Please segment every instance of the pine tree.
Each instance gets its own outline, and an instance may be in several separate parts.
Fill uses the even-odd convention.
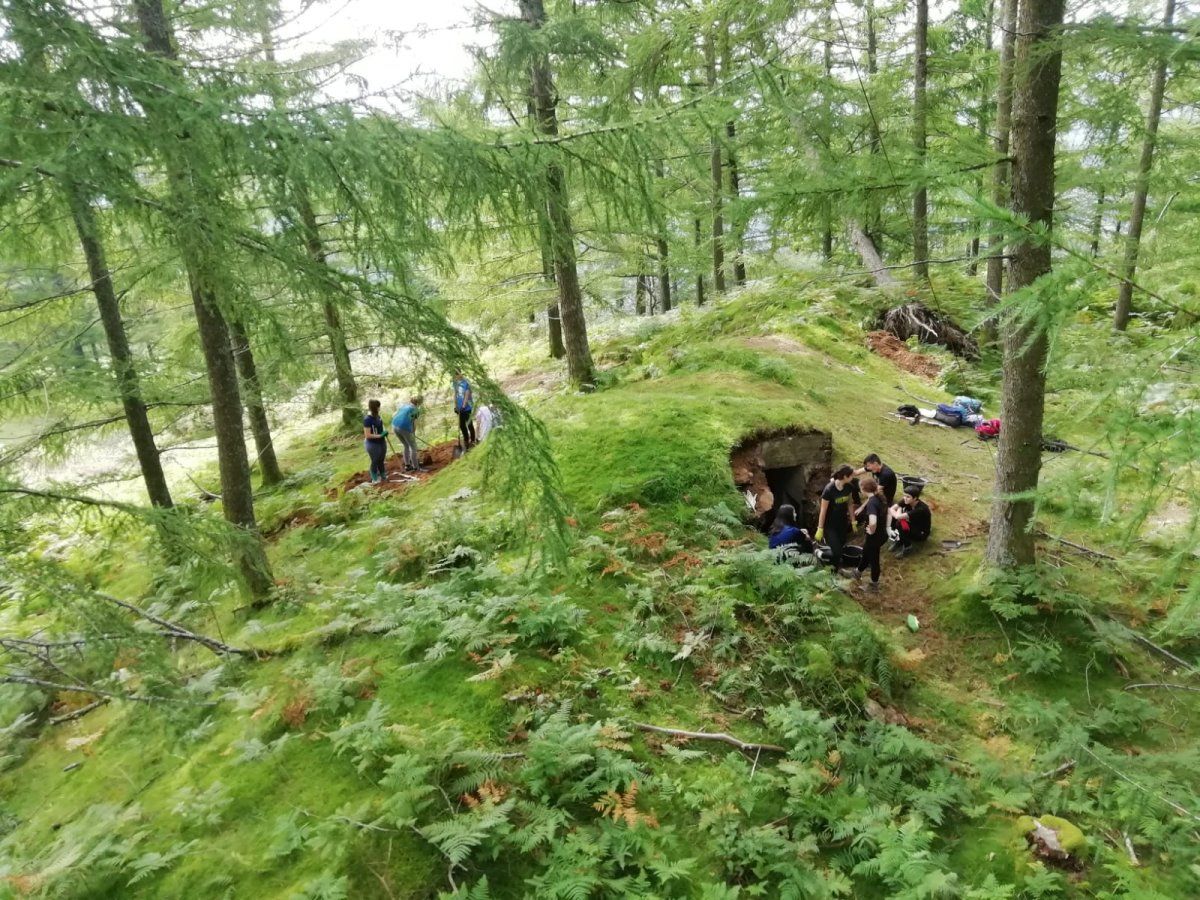
[[[992,565],[1006,570],[1032,564],[1035,558],[1034,501],[1041,465],[1048,337],[1036,303],[1037,280],[1051,270],[1051,246],[1044,236],[1031,231],[1012,251],[1010,274],[1012,292],[1031,287],[1031,302],[1007,311],[1001,324],[1003,345],[1002,428],[997,458],[995,488],[986,558]],[[1013,168],[1012,211],[1027,221],[1031,229],[1052,226],[1055,195],[1055,146],[1062,53],[1059,29],[1063,22],[1064,0],[1024,0],[1020,10],[1013,96]]]
[[[927,136],[927,81],[928,59],[927,49],[928,31],[928,0],[916,0],[914,68],[913,140],[918,174],[918,182],[913,195],[913,235],[914,275],[925,281],[929,280],[928,210],[927,191],[924,172]]]
[[[1126,330],[1132,309],[1133,281],[1136,271],[1159,126],[1167,78],[1168,59],[1161,55],[1155,65],[1152,78],[1143,141],[1130,213],[1122,271],[1122,279],[1119,289],[1114,315],[1114,328],[1119,331]],[[1175,0],[1166,0],[1163,21],[1164,30],[1169,30],[1174,22]]]
[[[991,200],[999,208],[1007,205],[1010,164],[1008,160],[1013,99],[1012,84],[1018,17],[1019,0],[1003,0],[1001,19],[1002,32],[993,145],[997,159],[992,170]],[[989,301],[998,304],[1003,292],[1004,256],[1004,239],[997,233],[993,233],[988,243],[986,282]]]

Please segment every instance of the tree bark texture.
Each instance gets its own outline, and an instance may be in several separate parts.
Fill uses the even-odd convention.
[[[722,149],[719,135],[715,129],[710,138],[710,170],[711,244],[713,287],[714,292],[720,294],[726,291],[723,212],[724,196]],[[717,73],[715,49],[711,34],[705,40],[704,46],[707,84],[710,91],[715,89],[717,82]]]
[[[242,528],[252,537],[240,559],[241,570],[251,592],[257,598],[264,598],[274,587],[269,565],[257,530],[249,465],[243,430],[242,405],[228,327],[222,311],[213,277],[220,267],[203,224],[184,222],[176,225],[179,248],[188,276],[197,326],[209,381],[222,491],[222,505],[226,519]],[[180,101],[157,89],[146,97],[146,116],[159,121],[159,132],[165,135],[161,150],[166,165],[168,185],[175,208],[183,210],[202,209],[212,198],[194,196],[198,167],[188,143],[186,127],[168,109],[168,104]],[[178,59],[162,0],[135,0],[135,11],[147,51],[174,62]]]
[[[356,382],[354,378],[351,360],[339,309],[332,301],[325,297],[321,302],[326,335],[330,348],[341,407],[343,424],[349,426],[359,425],[361,413]],[[303,230],[306,250],[310,258],[320,265],[327,265],[327,257],[321,237],[316,216],[307,192],[302,186],[294,185],[295,203]]]
[[[240,379],[240,386],[257,452],[257,460],[260,466],[263,485],[268,486],[280,483],[284,477],[278,463],[270,427],[266,412],[256,365],[248,335],[243,324],[235,319],[229,321],[231,347]]]
[[[112,363],[113,371],[128,427],[150,501],[155,507],[170,508],[173,504],[145,404],[128,339],[101,238],[94,208],[77,186],[68,183],[66,190],[77,235],[88,267],[92,291],[96,300]]]
[[[1131,208],[1122,271],[1122,280],[1119,290],[1114,316],[1114,328],[1119,331],[1126,330],[1132,308],[1133,280],[1135,276],[1146,209],[1148,192],[1167,77],[1167,60],[1164,56],[1157,61],[1152,77],[1146,123]],[[1175,8],[1175,0],[1166,0],[1163,21],[1164,27],[1169,28],[1173,23]]]
[[[1002,208],[1007,205],[1010,163],[1008,163],[1013,99],[1012,85],[1019,2],[1015,0],[1003,0],[1001,50],[1000,54],[994,139],[993,146],[997,159],[992,171],[991,199],[994,205]],[[997,304],[1003,294],[1005,242],[999,232],[993,231],[988,243],[988,255],[986,275],[987,296],[990,303]]]
[[[981,246],[980,224],[977,219],[973,224],[973,230],[968,252],[969,260],[966,273],[973,277],[977,275],[979,254]],[[989,99],[985,91],[980,98],[980,106],[977,119],[978,134],[982,145],[986,145],[990,128]],[[990,57],[993,46],[995,0],[989,0],[986,10],[983,31],[985,56]],[[977,181],[978,196],[984,196],[984,177],[981,172]]]
[[[1106,190],[1102,185],[1098,190],[1091,230],[1090,255],[1094,258],[1099,255],[1102,236],[1103,221],[1106,199]]]
[[[697,306],[702,306],[705,301],[705,287],[703,270],[698,268],[696,276],[696,300]],[[700,258],[700,250],[702,243],[702,226],[700,218],[697,216],[694,220],[695,245],[697,258]]]
[[[660,218],[657,224],[656,251],[657,255],[658,287],[660,302],[660,311],[665,313],[672,308],[671,283],[669,264],[669,247],[667,222],[663,209],[663,204],[659,203],[657,214]],[[664,167],[662,159],[655,159],[655,173],[657,180],[661,183],[665,177]]]
[[[868,92],[867,109],[869,118],[870,152],[874,155],[883,155],[882,136],[877,116],[869,98],[870,90],[878,70],[878,57],[876,15],[874,0],[865,0],[865,9],[867,92]],[[877,250],[882,251],[882,211],[879,199],[873,191],[868,200],[868,210],[865,229]]]
[[[740,180],[737,162],[737,155],[734,149],[737,135],[735,122],[729,120],[726,124],[726,134],[728,142],[727,161],[730,202],[736,204],[740,197]],[[744,286],[748,280],[745,262],[744,229],[734,216],[735,210],[731,209],[731,234],[734,239],[734,282],[736,286]]]
[[[575,236],[571,219],[565,173],[557,162],[548,164],[546,174],[546,219],[549,232],[549,243],[558,291],[558,303],[569,381],[577,388],[594,381],[594,368],[589,346],[577,267]],[[558,135],[557,102],[548,61],[544,53],[538,51],[530,64],[530,92],[535,108],[537,130],[544,135],[553,136]],[[523,20],[533,31],[540,30],[546,19],[543,0],[520,0],[520,9]]]
[[[913,238],[914,272],[917,277],[925,281],[929,281],[928,213],[927,190],[925,182],[925,163],[927,139],[927,96],[926,92],[928,67],[927,48],[928,26],[928,0],[916,0],[916,26],[915,24],[913,135],[914,151],[919,173],[918,183],[913,193]]]
[[[1002,318],[1003,376],[1001,414],[1003,426],[999,440],[987,556],[989,564],[1005,570],[1031,565],[1035,561],[1034,498],[1040,475],[1048,339],[1033,313],[1015,308]],[[1063,21],[1065,0],[1024,0],[1021,5],[1015,63],[1012,129],[1012,210],[1032,225],[1050,227],[1053,220],[1056,124],[1062,59],[1060,27]],[[1051,247],[1046,241],[1028,237],[1013,248],[1010,270],[1011,290],[1019,290],[1032,284],[1051,270]]]

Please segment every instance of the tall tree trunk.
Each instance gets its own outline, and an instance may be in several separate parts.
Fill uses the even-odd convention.
[[[866,55],[867,87],[868,97],[878,71],[878,60],[876,15],[874,0],[865,0]],[[883,251],[882,236],[882,208],[876,192],[872,192],[868,200],[868,213],[864,229],[879,253]],[[883,155],[883,143],[878,118],[869,98],[867,102],[869,119],[870,151],[875,158]]]
[[[736,286],[744,286],[748,280],[745,262],[744,229],[735,217],[735,212],[731,207],[731,234],[734,239],[734,281]],[[726,133],[729,145],[727,152],[728,157],[729,195],[732,202],[736,203],[740,198],[740,182],[736,154],[734,150],[737,135],[735,122],[730,121],[726,123]]]
[[[696,300],[697,306],[702,306],[705,301],[705,290],[703,269],[698,267],[696,277]],[[702,245],[702,226],[700,217],[698,215],[694,220],[695,244],[697,255],[697,260],[701,258],[700,253],[700,249]]]
[[[228,327],[221,308],[212,276],[220,267],[205,225],[187,220],[176,224],[179,248],[189,280],[197,326],[208,375],[222,489],[222,505],[226,519],[242,528],[248,534],[240,558],[242,573],[252,594],[260,600],[269,594],[274,584],[256,523],[249,463],[244,437],[241,400]],[[168,110],[168,104],[183,102],[156,87],[143,104],[148,118],[155,122],[162,137],[161,150],[166,166],[172,205],[178,210],[197,210],[212,202],[212,198],[195,196],[195,177],[198,162],[187,138],[187,126]],[[171,28],[161,0],[135,0],[134,5],[144,44],[150,53],[178,62]]]
[[[570,382],[577,388],[594,381],[594,368],[589,346],[578,274],[574,232],[571,218],[564,170],[556,161],[546,167],[546,218],[559,300],[558,304]],[[530,63],[530,94],[534,102],[537,129],[545,136],[558,135],[557,102],[547,59],[539,53]],[[519,0],[523,20],[533,30],[540,29],[547,18],[542,0]]]
[[[96,300],[125,417],[150,501],[156,507],[171,508],[173,504],[148,416],[133,358],[93,207],[76,185],[68,183],[66,189],[75,227],[91,278],[91,288]]]
[[[354,379],[350,356],[340,313],[336,305],[326,297],[321,300],[326,335],[330,348],[342,411],[343,425],[352,426],[359,424],[361,414],[356,383]],[[303,182],[293,181],[288,185],[301,225],[306,251],[310,258],[320,266],[328,266],[327,257],[309,192]],[[265,61],[273,68],[276,63],[275,46],[272,28],[271,3],[261,0],[257,6],[259,29]],[[285,109],[285,104],[272,81],[272,102],[277,109]],[[286,175],[280,175],[286,181]]]
[[[1012,83],[1018,19],[1019,0],[1003,0],[1001,48],[999,66],[994,140],[993,147],[997,160],[992,170],[992,183],[991,198],[994,205],[1002,208],[1007,205],[1010,164],[1008,160],[1013,99]],[[988,301],[997,305],[1003,293],[1005,243],[1001,234],[994,230],[988,242],[986,285]]]
[[[989,564],[1006,570],[1029,565],[1036,559],[1033,527],[1034,499],[1040,474],[1048,339],[1035,311],[1012,310],[1003,316],[1003,374],[1001,416],[1004,423],[999,442],[987,556]],[[1012,210],[1035,227],[1051,228],[1054,217],[1056,122],[1062,59],[1060,27],[1063,21],[1065,0],[1023,0],[1020,10],[1013,97],[1013,159]],[[1051,249],[1048,241],[1030,236],[1013,248],[1010,275],[1012,291],[1028,287],[1051,270]]]
[[[330,348],[342,411],[343,424],[349,426],[359,424],[361,414],[357,388],[340,313],[336,305],[326,297],[321,302],[326,335]],[[302,185],[294,185],[295,203],[303,230],[306,250],[310,258],[320,265],[328,265],[327,258],[316,217],[307,192]]]
[[[647,277],[642,274],[635,275],[635,288],[634,307],[635,315],[640,316],[646,315],[646,299]]]
[[[229,321],[229,330],[232,350],[239,375],[241,389],[257,452],[257,458],[261,469],[263,486],[269,486],[280,483],[284,477],[278,462],[266,413],[257,369],[248,335],[242,322],[234,319]]]
[[[1103,185],[1098,188],[1095,210],[1091,230],[1090,255],[1094,258],[1099,255],[1103,224],[1103,217],[1105,209],[1106,193],[1105,187]]]
[[[671,283],[669,264],[669,248],[667,223],[665,214],[661,202],[657,211],[658,218],[656,244],[659,292],[661,312],[667,312],[672,308]],[[660,158],[655,160],[655,173],[660,184],[665,178],[663,162]]]
[[[823,28],[825,33],[823,44],[823,67],[825,79],[825,87],[828,92],[832,84],[832,67],[833,17],[834,7],[833,0],[829,1],[824,8]],[[822,237],[821,242],[823,258],[828,262],[832,260],[833,238],[833,217],[832,199],[827,196],[822,202]],[[833,116],[832,99],[828,96],[824,111],[825,119],[826,153],[832,153]]]
[[[973,277],[977,275],[979,254],[981,245],[980,224],[977,218],[973,225],[972,235],[968,252],[969,260],[966,273]],[[989,109],[989,98],[984,90],[981,95],[977,126],[981,146],[986,146],[988,139],[990,122]],[[986,8],[983,32],[985,55],[990,58],[993,47],[993,39],[995,0],[989,0]],[[984,196],[984,179],[982,173],[977,180],[977,196]]]
[[[915,24],[913,135],[915,155],[919,173],[918,183],[913,195],[913,247],[915,276],[925,281],[929,281],[929,266],[927,188],[925,182],[925,166],[927,135],[927,74],[928,0],[916,0],[916,26]]]
[[[718,295],[726,291],[723,216],[724,191],[721,141],[715,129],[710,139],[710,168],[711,182],[710,195],[711,217],[711,244],[713,283],[713,289]],[[707,83],[710,93],[715,89],[717,82],[717,73],[715,49],[711,33],[705,39],[704,47]]]
[[[1114,317],[1114,328],[1122,332],[1127,327],[1132,307],[1133,281],[1136,271],[1158,130],[1167,76],[1167,60],[1165,56],[1157,61],[1152,78],[1145,130],[1133,195],[1122,270],[1122,282],[1119,288]],[[1172,27],[1175,10],[1175,0],[1166,0],[1163,21],[1165,29]]]

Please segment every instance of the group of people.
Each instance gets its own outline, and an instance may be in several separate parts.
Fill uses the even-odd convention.
[[[480,406],[477,412],[471,384],[460,370],[453,375],[454,407],[461,437],[460,446],[464,451],[478,444],[494,426],[495,413],[486,405]],[[368,400],[368,411],[362,422],[364,445],[370,461],[369,473],[371,484],[386,481],[386,459],[388,444],[380,400]],[[403,446],[404,472],[414,473],[424,471],[419,462],[417,425],[424,403],[423,395],[413,395],[407,403],[400,406],[391,420],[392,431]]]
[[[931,509],[921,498],[921,485],[908,486],[897,500],[898,477],[874,452],[865,458],[861,468],[844,465],[837,469],[821,494],[816,532],[812,535],[798,524],[794,506],[780,505],[770,530],[769,546],[788,555],[817,552],[819,544],[827,548],[828,561],[836,573],[841,570],[844,549],[860,528],[864,531],[862,554],[854,574],[857,580],[865,571],[870,570],[869,590],[878,591],[881,574],[881,556],[885,545],[890,541],[892,552],[899,557],[910,555],[930,535],[932,522]]]

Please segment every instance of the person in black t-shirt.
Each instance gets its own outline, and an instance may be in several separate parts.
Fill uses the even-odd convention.
[[[842,465],[833,475],[832,479],[822,491],[817,529],[814,536],[817,542],[826,542],[830,549],[831,557],[830,561],[835,572],[840,567],[843,548],[850,534],[858,529],[853,516],[851,479],[853,475],[853,468],[848,465]]]
[[[898,504],[894,505],[889,512],[889,529],[897,537],[892,551],[899,557],[907,556],[916,551],[916,545],[925,541],[930,535],[932,522],[931,511],[928,505],[920,499],[921,489],[918,485],[907,489]]]
[[[862,479],[861,488],[867,497],[864,509],[866,517],[865,534],[862,558],[858,566],[857,579],[869,566],[871,573],[871,581],[867,589],[878,592],[881,573],[880,555],[886,539],[886,527],[888,508],[882,489],[872,476],[867,476]]]
[[[886,503],[890,506],[894,504],[898,485],[898,479],[896,473],[888,466],[882,463],[880,456],[874,452],[865,457],[862,467],[855,471],[855,475],[870,473],[881,488],[885,497]]]

